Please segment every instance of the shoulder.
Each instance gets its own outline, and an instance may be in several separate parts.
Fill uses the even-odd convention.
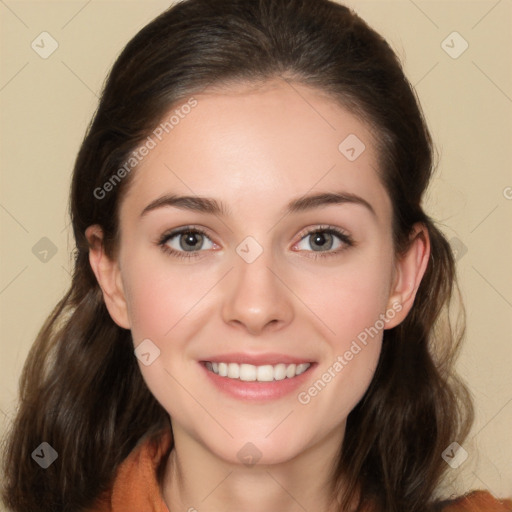
[[[486,491],[474,491],[455,499],[440,503],[436,511],[443,512],[512,512],[512,500],[508,499],[498,499]]]

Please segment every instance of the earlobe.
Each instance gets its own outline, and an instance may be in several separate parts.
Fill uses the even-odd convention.
[[[130,325],[127,305],[121,278],[120,268],[118,262],[109,258],[104,251],[103,238],[103,232],[100,226],[94,225],[88,227],[85,232],[86,237],[89,243],[89,259],[91,267],[95,275],[102,292],[105,304],[113,321],[122,328],[129,329]]]
[[[427,227],[423,224],[417,224],[414,227],[411,237],[411,242],[407,252],[396,261],[394,282],[391,291],[387,307],[399,312],[385,324],[387,330],[401,323],[406,317],[413,305],[416,294],[427,267],[430,255],[430,241]],[[396,307],[399,303],[400,307]]]

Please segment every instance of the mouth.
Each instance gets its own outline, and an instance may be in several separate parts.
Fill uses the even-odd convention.
[[[226,396],[238,400],[262,403],[283,398],[292,394],[302,387],[307,386],[307,382],[313,378],[311,375],[318,363],[314,362],[307,362],[299,360],[282,362],[268,365],[269,361],[259,361],[258,365],[242,362],[233,362],[233,355],[230,362],[219,358],[215,361],[199,361],[208,382],[217,390]],[[276,362],[275,357],[272,362]]]
[[[304,373],[311,367],[312,363],[289,364],[281,363],[274,365],[262,365],[258,366],[246,363],[222,362],[217,362],[205,361],[204,364],[207,370],[221,377],[246,382],[266,382],[281,381],[287,379],[292,379]]]

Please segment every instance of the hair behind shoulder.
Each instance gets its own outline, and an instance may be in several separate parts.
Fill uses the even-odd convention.
[[[333,494],[345,505],[358,496],[360,510],[369,503],[386,512],[423,512],[431,506],[445,466],[440,454],[454,440],[462,442],[473,419],[469,394],[452,368],[463,333],[463,324],[452,325],[448,311],[457,294],[455,263],[447,240],[422,208],[421,201],[433,171],[432,142],[417,99],[394,52],[384,39],[348,8],[327,0],[189,0],[177,3],[141,30],[126,46],[109,73],[97,111],[85,137],[74,166],[70,207],[76,250],[71,287],[44,324],[30,352],[21,379],[19,409],[5,448],[3,494],[6,505],[16,512],[46,512],[86,510],[110,486],[119,465],[141,439],[170,427],[168,415],[147,389],[134,356],[131,335],[112,321],[89,263],[85,228],[96,223],[104,229],[106,250],[113,255],[117,249],[119,205],[134,171],[101,197],[97,192],[121,169],[136,147],[153,131],[173,105],[213,84],[259,81],[277,77],[318,88],[373,126],[378,137],[381,177],[393,204],[393,232],[397,255],[407,248],[414,223],[426,224],[432,245],[428,267],[409,315],[401,325],[385,332],[382,354],[370,388],[348,418],[346,434],[333,477]],[[31,459],[31,452],[44,440],[58,452],[58,460],[44,471]]]

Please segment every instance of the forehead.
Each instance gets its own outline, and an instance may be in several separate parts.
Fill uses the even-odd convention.
[[[317,191],[344,191],[360,195],[371,201],[379,215],[387,218],[390,208],[389,200],[378,175],[378,157],[372,129],[326,94],[303,85],[282,80],[274,80],[260,84],[212,88],[185,100],[165,113],[159,125],[150,135],[152,148],[137,167],[124,202],[134,206],[149,202],[161,194],[170,192],[219,198],[224,203],[252,206],[263,205],[280,207],[291,198]]]

